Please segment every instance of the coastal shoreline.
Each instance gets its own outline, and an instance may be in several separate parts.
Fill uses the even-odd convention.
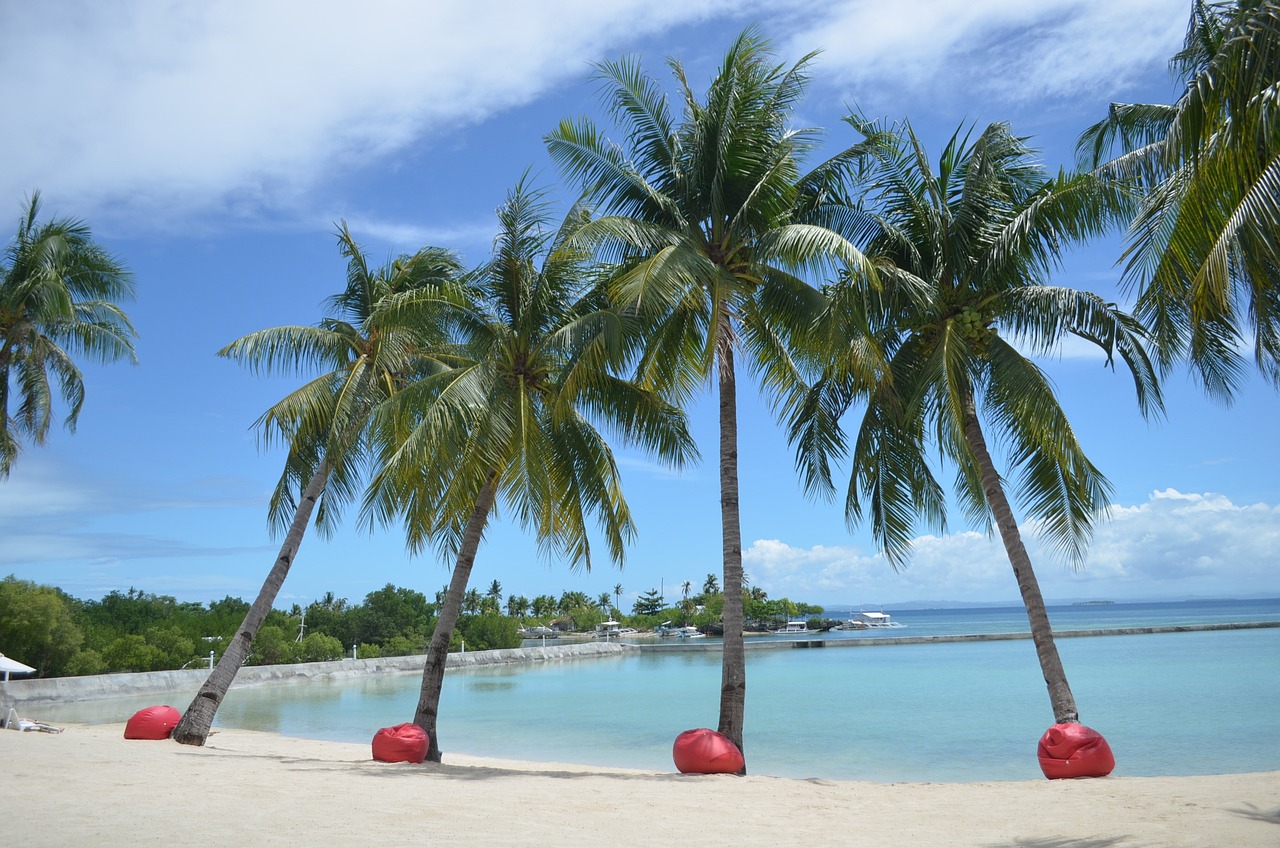
[[[296,739],[255,731],[217,730],[203,749],[164,741],[124,740],[122,724],[69,725],[59,734],[0,731],[0,755],[9,792],[5,840],[26,846],[223,843],[270,845],[469,844],[547,845],[574,838],[626,846],[696,838],[691,844],[775,845],[786,843],[845,844],[869,840],[882,848],[948,846],[1105,846],[1112,848],[1220,845],[1271,846],[1280,834],[1280,772],[1210,776],[941,784],[883,784],[758,776],[699,776],[566,764],[498,760],[446,754],[444,765],[374,763],[368,745]]]
[[[0,709],[21,708],[48,703],[63,703],[151,694],[183,694],[191,698],[209,674],[206,668],[167,671],[123,673],[78,677],[16,679],[0,684]],[[613,642],[570,637],[547,645],[449,654],[447,670],[486,665],[585,660],[629,651],[712,652],[722,649],[719,640]],[[370,659],[347,659],[327,662],[241,667],[232,688],[321,680],[332,680],[373,675],[420,673],[425,661],[424,654]],[[811,637],[745,641],[747,650],[774,650],[987,642],[1031,639],[1030,633],[1021,631],[973,634],[864,636],[862,630],[857,637],[834,639],[817,632]],[[1055,638],[1079,638],[1280,628],[1280,620],[1081,629],[1055,631]]]

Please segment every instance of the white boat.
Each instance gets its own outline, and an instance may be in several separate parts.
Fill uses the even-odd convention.
[[[787,634],[804,633],[808,632],[807,621],[802,621],[793,620],[787,622],[785,626],[774,630],[772,633],[782,635]]]
[[[863,611],[858,614],[859,618],[854,619],[854,621],[860,621],[865,624],[867,628],[879,628],[902,627],[907,626],[898,622],[892,620],[890,615],[881,611],[873,612],[869,612]]]
[[[684,626],[672,627],[670,620],[655,627],[654,630],[655,634],[662,638],[705,638],[705,634],[699,632],[697,628],[693,626]]]
[[[594,634],[595,638],[601,638],[606,639],[619,637],[622,633],[619,622],[610,620],[596,625]]]

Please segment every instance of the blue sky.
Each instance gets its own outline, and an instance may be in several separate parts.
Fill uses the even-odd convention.
[[[429,243],[455,249],[472,265],[487,257],[497,205],[526,168],[561,198],[570,198],[540,140],[564,116],[602,115],[591,63],[638,53],[651,74],[668,81],[665,56],[678,56],[699,86],[741,28],[758,22],[786,62],[821,49],[797,124],[826,127],[832,150],[851,141],[839,120],[853,104],[872,116],[908,117],[936,151],[959,124],[1007,121],[1040,148],[1049,167],[1069,164],[1075,137],[1114,101],[1170,101],[1176,90],[1166,67],[1186,28],[1187,0],[925,0],[900,5],[868,0],[526,2],[340,3],[136,2],[124,6],[55,1],[0,6],[0,94],[11,120],[0,140],[0,237],[7,239],[30,190],[43,192],[45,213],[79,217],[135,273],[138,296],[127,308],[139,332],[139,365],[84,366],[88,399],[75,435],[58,429],[44,448],[26,450],[0,489],[0,573],[52,584],[85,599],[132,587],[191,601],[254,596],[278,548],[266,528],[266,502],[282,457],[259,449],[251,423],[298,378],[259,378],[213,353],[253,329],[318,321],[321,301],[345,283],[333,231],[343,219],[376,262]],[[1128,380],[1082,348],[1070,346],[1047,364],[1086,450],[1115,486],[1110,518],[1100,524],[1085,568],[1073,572],[1029,539],[1046,597],[1129,599],[1280,595],[1280,498],[1274,437],[1280,396],[1254,378],[1231,408],[1212,404],[1182,371],[1168,378],[1166,420],[1142,421]],[[1001,548],[954,513],[947,535],[921,537],[911,567],[897,574],[877,554],[866,528],[847,529],[838,505],[806,502],[795,481],[791,452],[751,384],[740,394],[743,556],[750,579],[772,595],[833,605],[892,604],[915,600],[1016,601],[1017,589]],[[718,485],[713,461],[673,475],[622,449],[619,454],[640,534],[621,573],[601,561],[589,575],[545,559],[503,514],[491,525],[472,577],[481,590],[497,578],[506,593],[610,592],[621,582],[627,609],[638,593],[662,586],[668,597],[720,570]],[[447,568],[431,554],[407,558],[398,527],[365,532],[350,515],[331,540],[309,533],[277,604],[305,603],[329,590],[355,601],[388,582],[433,593],[447,581]],[[1119,238],[1075,251],[1057,281],[1117,297]],[[716,456],[716,428],[709,394],[691,413],[703,457]]]

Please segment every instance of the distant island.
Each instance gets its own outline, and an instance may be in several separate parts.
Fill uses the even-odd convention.
[[[1090,600],[1088,601],[1078,601],[1071,604],[1074,606],[1113,605],[1116,601],[1108,600]]]

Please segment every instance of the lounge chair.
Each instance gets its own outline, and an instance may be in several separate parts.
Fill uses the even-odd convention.
[[[34,731],[52,733],[62,733],[63,729],[49,724],[26,718],[18,717],[15,709],[10,708],[4,722],[3,726],[9,729],[21,731]]]

